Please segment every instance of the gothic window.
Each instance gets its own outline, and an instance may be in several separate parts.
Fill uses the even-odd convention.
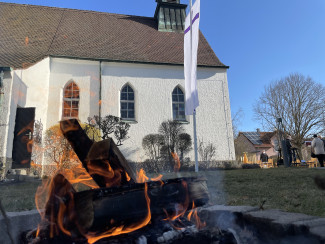
[[[75,82],[69,82],[64,89],[63,104],[63,118],[78,118],[79,102],[80,98],[79,97],[79,88]]]
[[[173,115],[173,119],[176,120],[182,121],[186,120],[185,113],[185,103],[184,94],[182,90],[181,90],[179,86],[178,86],[173,90],[172,95],[172,103]]]
[[[129,85],[125,85],[121,90],[120,103],[121,108],[120,111],[121,118],[127,120],[135,120],[135,98],[133,89]]]

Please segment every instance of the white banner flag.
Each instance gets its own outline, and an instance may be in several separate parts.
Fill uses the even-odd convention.
[[[196,0],[191,10],[192,12],[192,30],[191,32],[190,17],[190,12],[186,17],[185,21],[184,42],[184,66],[185,86],[186,100],[186,104],[185,115],[192,115],[195,109],[195,108],[199,106],[197,86],[197,57],[199,37],[199,31],[200,9],[200,0]]]

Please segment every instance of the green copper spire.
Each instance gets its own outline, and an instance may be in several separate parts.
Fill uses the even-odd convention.
[[[160,31],[173,32],[183,32],[184,30],[184,24],[186,15],[185,12],[187,5],[181,4],[180,5],[180,0],[156,0],[157,4],[157,5],[154,17],[157,20],[158,24],[158,30]]]

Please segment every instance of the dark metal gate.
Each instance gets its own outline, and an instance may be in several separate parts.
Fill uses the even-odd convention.
[[[12,164],[12,169],[26,168],[30,168],[32,150],[33,142],[33,133],[35,113],[35,108],[17,108],[15,125],[14,136],[12,156],[13,161]]]

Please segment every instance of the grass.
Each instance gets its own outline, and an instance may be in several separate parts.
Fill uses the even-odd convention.
[[[262,209],[279,209],[290,212],[304,213],[305,214],[325,217],[325,191],[318,189],[314,182],[314,176],[319,175],[325,177],[325,170],[302,168],[293,167],[289,168],[278,167],[280,168],[262,169],[247,169],[225,170],[202,172],[198,174],[207,178],[207,184],[209,189],[211,204],[241,205],[256,206]],[[196,175],[195,173],[186,172],[178,175],[184,177]],[[177,174],[167,174],[165,178],[173,178]]]
[[[325,177],[325,170],[321,170],[304,168],[277,168],[273,169],[246,169],[226,170],[199,172],[199,175],[206,177],[208,186],[211,196],[211,204],[244,205],[255,206],[267,209],[280,209],[286,211],[304,213],[310,215],[325,217],[325,191],[318,189],[314,183],[314,176],[319,175]],[[40,181],[35,182],[21,182],[0,184],[0,198],[6,211],[19,211],[35,209],[34,198],[35,193]],[[177,174],[165,174],[164,178],[186,177],[195,176],[196,174],[192,172],[185,172]]]
[[[225,171],[224,184],[225,190],[227,193],[227,205],[243,205],[260,206],[264,203],[263,208],[270,208],[279,209],[290,212],[295,212],[304,213],[310,215],[325,217],[325,191],[318,189],[314,182],[314,177],[318,175],[325,177],[325,170],[302,168],[296,168],[291,168],[258,169],[242,170],[235,170]]]
[[[5,183],[0,183],[0,199],[5,210],[9,212],[31,210],[36,208],[34,198],[37,187],[41,184],[41,181],[21,181],[17,182]]]

